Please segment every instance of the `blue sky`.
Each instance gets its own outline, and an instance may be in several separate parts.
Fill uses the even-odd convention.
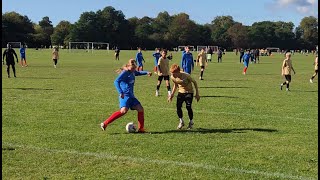
[[[171,15],[177,14],[183,12],[189,14],[191,20],[192,20],[199,24],[210,23],[216,16],[231,15],[235,21],[241,22],[245,25],[251,25],[255,22],[266,21],[278,21],[293,22],[297,26],[298,26],[302,18],[308,16],[318,16],[318,0],[199,0],[201,1],[193,0],[55,0],[51,1],[45,0],[2,0],[2,12],[16,11],[22,15],[28,16],[31,21],[38,23],[44,16],[48,16],[55,27],[61,20],[66,20],[72,23],[77,22],[82,12],[94,11],[94,12],[107,6],[112,6],[117,10],[121,10],[127,19],[135,16],[139,18],[144,16],[148,16],[153,18],[157,16],[159,12],[167,11]]]

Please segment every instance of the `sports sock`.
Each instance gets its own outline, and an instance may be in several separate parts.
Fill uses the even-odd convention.
[[[200,76],[202,79],[203,75],[203,71],[201,71]]]
[[[144,112],[138,112],[138,128],[140,129],[144,129]]]
[[[289,88],[289,84],[288,82],[286,87],[287,87],[288,90]]]
[[[184,120],[181,118],[179,118],[180,123],[184,123]]]
[[[106,126],[111,123],[115,120],[119,118],[124,115],[125,114],[123,114],[119,111],[114,112],[108,119],[107,119],[103,122],[105,126]]]

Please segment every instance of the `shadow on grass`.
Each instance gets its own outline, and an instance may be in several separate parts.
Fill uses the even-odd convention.
[[[217,86],[219,87],[198,87],[201,88],[205,89],[210,88],[251,88],[249,87],[221,87]]]
[[[2,88],[5,89],[12,89],[25,90],[54,90],[51,88]]]
[[[235,80],[229,79],[225,79],[227,80],[218,80],[221,81],[247,81],[249,80],[239,79],[233,79]]]
[[[316,90],[289,90],[292,92],[319,92]]]
[[[17,77],[20,79],[61,79],[63,78],[49,77]]]
[[[208,98],[212,97],[217,98],[238,98],[240,97],[230,96],[199,96],[202,98]]]
[[[202,134],[213,133],[244,133],[247,131],[267,132],[269,133],[274,132],[278,132],[277,130],[273,129],[254,128],[242,128],[224,129],[212,129],[198,128],[194,128],[196,129],[186,130],[188,129],[178,130],[171,130],[160,132],[150,132],[148,133],[154,134],[158,134],[175,133],[198,133]]]

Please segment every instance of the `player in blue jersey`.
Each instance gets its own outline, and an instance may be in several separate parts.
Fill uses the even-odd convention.
[[[191,73],[194,69],[194,62],[192,52],[191,54],[189,46],[186,46],[185,48],[185,52],[182,56],[181,65],[183,71],[189,74],[191,74]]]
[[[108,125],[128,112],[129,108],[132,110],[137,110],[138,112],[138,132],[143,133],[145,132],[144,127],[144,109],[141,104],[135,96],[133,90],[134,90],[135,76],[146,75],[152,76],[152,72],[142,71],[136,71],[137,65],[136,66],[136,61],[134,59],[130,59],[128,63],[121,68],[120,68],[118,72],[120,73],[119,75],[114,82],[114,84],[119,94],[119,98],[120,110],[113,113],[109,118],[104,121],[101,125],[102,130],[105,130]]]
[[[251,55],[250,50],[247,50],[245,54],[244,54],[242,58],[243,58],[243,62],[244,66],[243,73],[245,76],[249,63],[249,59],[250,61]]]
[[[140,46],[138,49],[138,53],[136,55],[136,59],[135,59],[137,63],[137,67],[138,65],[137,70],[139,71],[143,71],[143,65],[142,61],[145,62],[144,58],[143,57]]]
[[[157,70],[158,65],[158,61],[161,56],[160,51],[160,49],[158,48],[154,49],[156,50],[156,52],[152,54],[154,58],[154,62],[155,66],[154,64],[154,69],[155,75],[157,73],[158,69]]]
[[[23,67],[27,67],[28,66],[26,60],[26,56],[25,45],[21,45],[20,51],[21,63],[22,68]]]

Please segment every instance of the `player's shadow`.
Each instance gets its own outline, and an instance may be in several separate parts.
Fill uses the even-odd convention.
[[[217,98],[238,98],[240,97],[230,96],[217,96],[211,95],[213,96],[199,96],[202,98],[212,98],[210,97]]]
[[[255,128],[241,128],[223,129],[215,129],[197,128],[193,128],[195,129],[187,130],[189,129],[175,130],[169,130],[161,132],[149,132],[152,134],[158,134],[175,133],[198,133],[202,134],[215,133],[245,133],[248,131],[265,132],[271,133],[272,132],[278,132],[278,130],[274,129]]]
[[[251,88],[249,87],[225,87],[221,86],[211,87],[205,86],[207,87],[198,87],[203,89],[216,88]]]
[[[20,79],[61,79],[63,78],[49,77],[17,77]]]
[[[5,89],[12,89],[25,90],[54,90],[51,88],[2,88]]]

